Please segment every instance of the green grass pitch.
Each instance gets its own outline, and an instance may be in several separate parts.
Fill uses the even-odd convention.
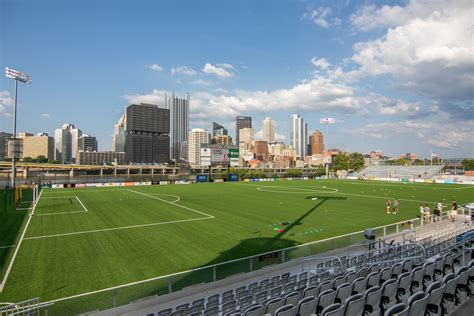
[[[432,209],[440,199],[449,206],[453,197],[461,204],[473,201],[474,186],[423,184],[407,184],[355,181],[309,180],[244,183],[209,183],[182,185],[44,190],[39,201],[13,265],[4,289],[0,296],[0,302],[14,302],[35,297],[45,301],[120,285],[291,246],[414,218],[419,214],[419,205],[428,203]],[[25,211],[10,211],[0,214],[0,268],[4,273],[14,247],[9,247],[21,232],[21,222],[26,220]],[[385,198],[399,198],[401,212],[397,215],[385,215]]]

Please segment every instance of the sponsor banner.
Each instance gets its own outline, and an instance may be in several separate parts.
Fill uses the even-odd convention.
[[[239,149],[229,149],[229,155],[231,159],[233,158],[237,158],[238,160],[239,156]]]
[[[133,182],[125,182],[125,186],[133,186],[136,184]]]
[[[181,181],[175,181],[175,184],[189,184],[189,182],[184,180],[179,180]]]
[[[229,149],[219,148],[211,148],[211,163],[220,164],[229,164],[230,160],[229,153]]]
[[[197,175],[196,177],[196,181],[199,182],[208,182],[208,175],[206,174],[200,174],[202,175]]]
[[[61,185],[57,184],[52,184],[51,187],[52,189],[56,189],[63,188],[63,187],[62,183]]]
[[[336,123],[336,119],[334,118],[320,118],[320,124],[334,124]]]
[[[76,186],[74,187],[79,188],[84,188],[87,186],[84,184],[76,184]]]
[[[222,179],[214,179],[213,182],[220,183],[225,181]]]
[[[160,181],[159,184],[162,185],[167,185],[170,183],[167,181]]]
[[[448,180],[444,180],[446,181],[443,183],[448,184],[454,184],[455,183],[454,180],[450,180],[452,179]]]
[[[236,174],[230,174],[229,177],[229,181],[234,182],[234,181],[238,181],[238,175]]]
[[[352,180],[357,180],[358,178],[353,176],[349,176],[349,177],[346,178]]]
[[[249,182],[249,179],[245,179],[242,181],[246,182]]]
[[[446,183],[445,180],[439,179],[438,179],[433,182],[436,183],[442,184]]]
[[[211,158],[210,156],[208,157],[201,157],[200,160],[200,166],[210,166],[211,164]]]
[[[205,148],[201,147],[200,150],[200,165],[203,166],[210,166],[211,164],[211,149],[209,148]]]
[[[230,161],[230,166],[235,167],[239,167],[239,160],[238,156],[237,158],[232,158],[231,156]]]
[[[424,182],[427,183],[433,183],[433,180],[431,179],[425,179]]]
[[[95,187],[98,185],[95,183],[86,183],[86,187]]]

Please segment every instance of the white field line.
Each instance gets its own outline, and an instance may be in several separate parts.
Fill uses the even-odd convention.
[[[24,240],[30,240],[57,237],[76,235],[94,233],[110,231],[130,229],[144,227],[155,226],[169,224],[202,220],[211,219],[211,217],[207,217],[203,218],[199,218],[180,220],[171,221],[154,223],[135,225],[119,227],[102,229],[83,231],[67,233],[48,235],[29,237],[24,238]]]
[[[37,205],[40,200],[40,199],[43,192],[42,190],[39,195],[36,203],[33,208],[33,209],[29,215],[27,222],[20,238],[14,252],[6,271],[3,279],[1,283],[0,284],[0,293],[3,292],[4,287],[6,283],[14,262],[20,248],[21,244],[24,239],[24,237],[32,217],[34,214]]]
[[[94,187],[87,188],[69,189],[69,191],[53,191],[57,189],[48,189],[48,191],[47,196],[52,195],[72,194],[83,191],[88,193],[95,192],[101,192],[120,191],[124,191],[126,187],[125,186],[121,189],[103,188],[97,189],[99,188],[92,188]]]
[[[7,246],[0,246],[0,249],[11,248],[15,247],[17,245],[11,245]]]
[[[469,187],[464,187],[456,188],[456,190],[459,190],[470,189],[474,188],[474,186],[467,186]]]
[[[417,183],[419,184],[413,183],[411,183],[407,185],[404,185],[404,187],[408,186],[409,187],[419,189],[426,189],[428,190],[433,189],[437,190],[440,189],[451,190],[455,189],[459,190],[459,188],[457,187],[450,187],[452,188],[446,187],[439,187],[441,186],[434,188],[427,185],[437,184],[435,183]],[[398,184],[383,184],[376,182],[378,183],[362,183],[350,182],[350,184],[358,185],[375,186],[379,186],[398,187],[402,187],[401,185],[402,181]],[[464,189],[466,188],[462,188],[460,189]]]
[[[88,212],[87,208],[86,208],[82,202],[78,197],[79,196],[75,196],[78,201],[81,205],[85,211],[86,212]]]
[[[134,193],[149,197],[160,201],[168,203],[181,208],[195,212],[208,217],[211,218],[216,218],[212,215],[210,215],[188,207],[178,204],[174,203],[176,202],[171,202],[151,195],[136,191],[135,190],[127,189],[127,191],[134,192]]]
[[[49,197],[43,197],[43,201],[45,199],[59,199],[72,198],[76,196],[74,195],[70,195],[72,196],[65,196]]]
[[[30,210],[34,208],[29,207],[31,208],[18,208],[15,210]]]

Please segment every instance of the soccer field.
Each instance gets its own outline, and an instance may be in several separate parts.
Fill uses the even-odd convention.
[[[354,181],[321,180],[292,181],[221,183],[76,189],[46,189],[42,192],[0,297],[0,302],[17,301],[37,297],[45,301],[125,284],[287,247],[414,218],[419,214],[419,205],[428,203],[432,210],[440,199],[449,206],[453,197],[461,204],[471,202],[474,196],[474,186],[423,184],[408,184]],[[12,239],[10,230],[1,230],[0,235],[0,250],[3,257],[17,248],[5,242]],[[396,215],[385,215],[385,202],[387,198],[400,200],[400,213]],[[9,262],[2,262],[4,271]]]

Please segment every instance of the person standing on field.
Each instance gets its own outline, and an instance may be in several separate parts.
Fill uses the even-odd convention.
[[[419,207],[420,213],[420,218],[422,222],[426,222],[425,207],[424,208],[423,204],[420,204],[420,209]]]
[[[399,203],[398,198],[395,198],[393,205],[394,204],[393,210],[393,214],[398,214],[399,208]]]
[[[390,199],[387,199],[386,204],[386,213],[389,214],[390,214],[391,204],[391,203]]]

